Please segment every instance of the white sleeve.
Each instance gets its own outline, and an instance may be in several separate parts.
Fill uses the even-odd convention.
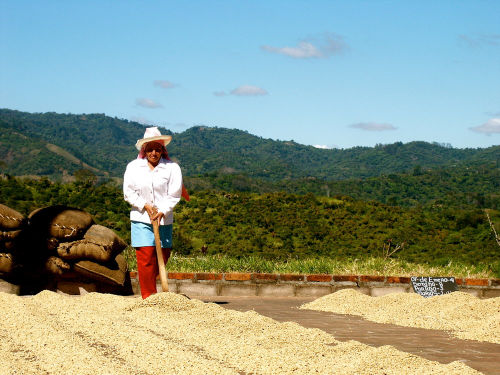
[[[158,209],[166,215],[172,212],[176,204],[180,201],[182,190],[182,175],[180,167],[176,163],[172,163],[172,168],[169,179],[167,187],[167,193],[159,205]]]
[[[143,210],[145,204],[147,203],[145,199],[141,197],[139,193],[139,189],[134,183],[134,168],[129,164],[126,169],[124,176],[123,187],[124,199],[134,207],[141,211]]]

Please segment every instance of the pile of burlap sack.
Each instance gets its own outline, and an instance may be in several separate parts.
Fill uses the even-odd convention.
[[[0,278],[20,286],[20,294],[35,294],[44,289],[56,290],[59,283],[82,283],[94,286],[94,291],[114,293],[127,295],[132,293],[127,263],[122,254],[127,245],[113,230],[95,223],[91,215],[83,210],[61,206],[51,206],[38,209],[30,213],[27,218],[17,211],[0,203]]]

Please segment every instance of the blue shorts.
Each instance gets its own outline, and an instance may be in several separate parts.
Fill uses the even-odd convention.
[[[140,222],[132,221],[131,224],[131,237],[132,247],[155,246],[155,241],[153,228],[152,224],[148,224]],[[172,248],[172,224],[168,225],[160,225],[159,229],[161,241],[161,248]]]

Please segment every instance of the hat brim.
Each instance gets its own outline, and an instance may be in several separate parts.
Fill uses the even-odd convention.
[[[170,135],[161,135],[163,136],[158,136],[146,138],[141,139],[137,141],[135,145],[136,149],[140,151],[143,145],[149,142],[155,141],[158,142],[162,142],[164,146],[168,145],[170,142],[172,138]]]

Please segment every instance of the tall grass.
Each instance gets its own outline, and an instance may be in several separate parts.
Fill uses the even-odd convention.
[[[471,265],[463,264],[450,261],[446,266],[435,266],[423,264],[412,263],[396,259],[373,258],[359,259],[332,259],[324,257],[301,259],[291,259],[283,261],[265,259],[257,256],[233,257],[218,255],[195,256],[189,257],[174,255],[168,261],[166,268],[170,271],[187,272],[212,272],[216,273],[231,272],[274,273],[311,274],[360,275],[416,276],[448,276],[474,278],[491,278],[500,277],[486,264]],[[124,254],[132,271],[137,269],[134,250],[129,247]]]

